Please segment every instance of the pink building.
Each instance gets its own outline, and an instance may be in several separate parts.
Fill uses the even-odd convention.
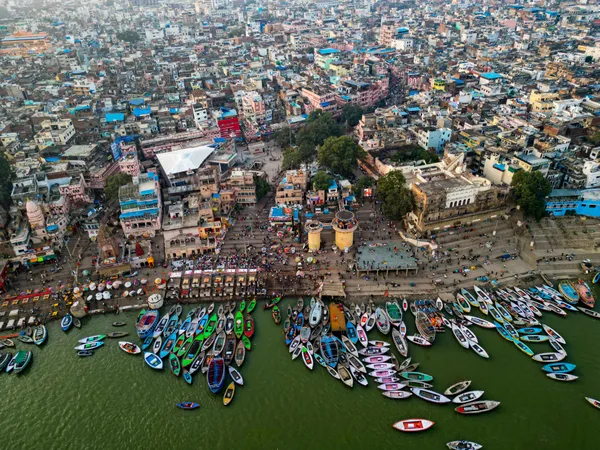
[[[136,181],[120,188],[119,193],[119,200],[121,209],[120,220],[124,233],[126,237],[154,237],[161,228],[162,224],[162,210],[161,193],[157,174],[150,172],[141,174]]]
[[[136,147],[135,145],[122,145],[122,155],[118,162],[119,167],[121,172],[135,177],[139,176],[141,172]]]
[[[334,116],[342,113],[338,110],[334,92],[325,90],[317,87],[316,89],[310,90],[304,87],[301,92],[302,96],[308,100],[308,104],[305,105],[306,113],[308,114],[313,111],[319,109],[327,112],[331,112]]]
[[[105,164],[101,166],[94,166],[89,169],[89,177],[87,181],[87,185],[92,189],[104,189],[107,180],[110,176],[119,172],[120,168],[118,162],[111,162]]]
[[[78,205],[86,203],[91,203],[93,200],[89,189],[84,179],[83,174],[80,174],[79,177],[73,177],[68,184],[66,184],[59,186],[59,191],[62,196],[69,199],[70,204]]]

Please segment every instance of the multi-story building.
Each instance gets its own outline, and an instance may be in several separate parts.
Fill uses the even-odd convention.
[[[121,211],[120,220],[125,236],[138,237],[153,237],[161,229],[162,219],[162,208],[160,188],[157,174],[150,172],[141,175],[130,184],[123,186],[119,189],[119,200]]]
[[[45,120],[40,124],[42,128],[35,136],[35,141],[39,151],[51,146],[66,145],[75,135],[75,129],[71,120],[67,119],[62,120]]]

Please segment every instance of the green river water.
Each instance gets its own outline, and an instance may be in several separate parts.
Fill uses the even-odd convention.
[[[92,357],[79,359],[73,349],[78,339],[91,335],[124,329],[131,333],[127,338],[137,343],[134,328],[136,313],[87,318],[81,330],[72,329],[65,335],[57,322],[50,324],[48,342],[40,348],[33,348],[33,363],[22,376],[0,374],[1,448],[13,450],[38,447],[44,449],[238,449],[443,449],[450,440],[467,439],[483,444],[485,449],[598,449],[595,425],[600,424],[600,412],[585,401],[584,396],[600,398],[600,350],[600,322],[574,312],[564,319],[545,312],[543,320],[567,339],[568,362],[577,364],[576,374],[581,378],[568,384],[547,379],[538,364],[499,336],[496,331],[472,327],[491,359],[486,360],[459,346],[450,332],[438,336],[433,347],[423,348],[410,344],[409,354],[422,365],[417,369],[434,376],[434,389],[442,393],[450,384],[465,379],[474,380],[471,389],[486,390],[484,398],[503,402],[495,411],[477,416],[463,416],[456,413],[451,405],[435,405],[414,397],[404,400],[391,400],[383,397],[371,379],[368,388],[357,386],[349,390],[317,364],[311,373],[299,358],[293,362],[283,341],[282,330],[259,305],[254,313],[256,329],[252,348],[241,370],[246,386],[236,388],[235,400],[227,407],[222,406],[222,396],[211,396],[204,376],[198,371],[191,386],[165,368],[161,373],[150,369],[141,357],[126,354],[118,348],[117,340],[111,340]],[[423,418],[435,421],[434,427],[422,433],[405,434],[391,428],[394,422],[408,418]],[[196,401],[202,406],[194,411],[182,411],[174,406],[180,401]],[[529,344],[536,353],[553,350],[547,343]],[[110,325],[115,320],[128,321],[127,327],[116,329]],[[412,314],[405,313],[410,333],[415,329]],[[382,338],[375,329],[369,334],[370,339]],[[32,348],[20,343],[17,348]]]

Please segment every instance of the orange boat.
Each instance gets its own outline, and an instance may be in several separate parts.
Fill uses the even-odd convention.
[[[587,283],[580,279],[577,283],[574,283],[574,287],[579,295],[579,299],[587,306],[590,308],[593,308],[595,304],[595,299]]]

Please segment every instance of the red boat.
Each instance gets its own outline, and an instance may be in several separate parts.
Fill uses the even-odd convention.
[[[406,432],[414,432],[423,431],[428,429],[434,425],[434,422],[428,420],[422,419],[407,419],[395,423],[393,426],[395,429]]]
[[[249,338],[253,337],[254,331],[254,321],[251,315],[247,314],[245,318],[244,325],[244,335]]]

